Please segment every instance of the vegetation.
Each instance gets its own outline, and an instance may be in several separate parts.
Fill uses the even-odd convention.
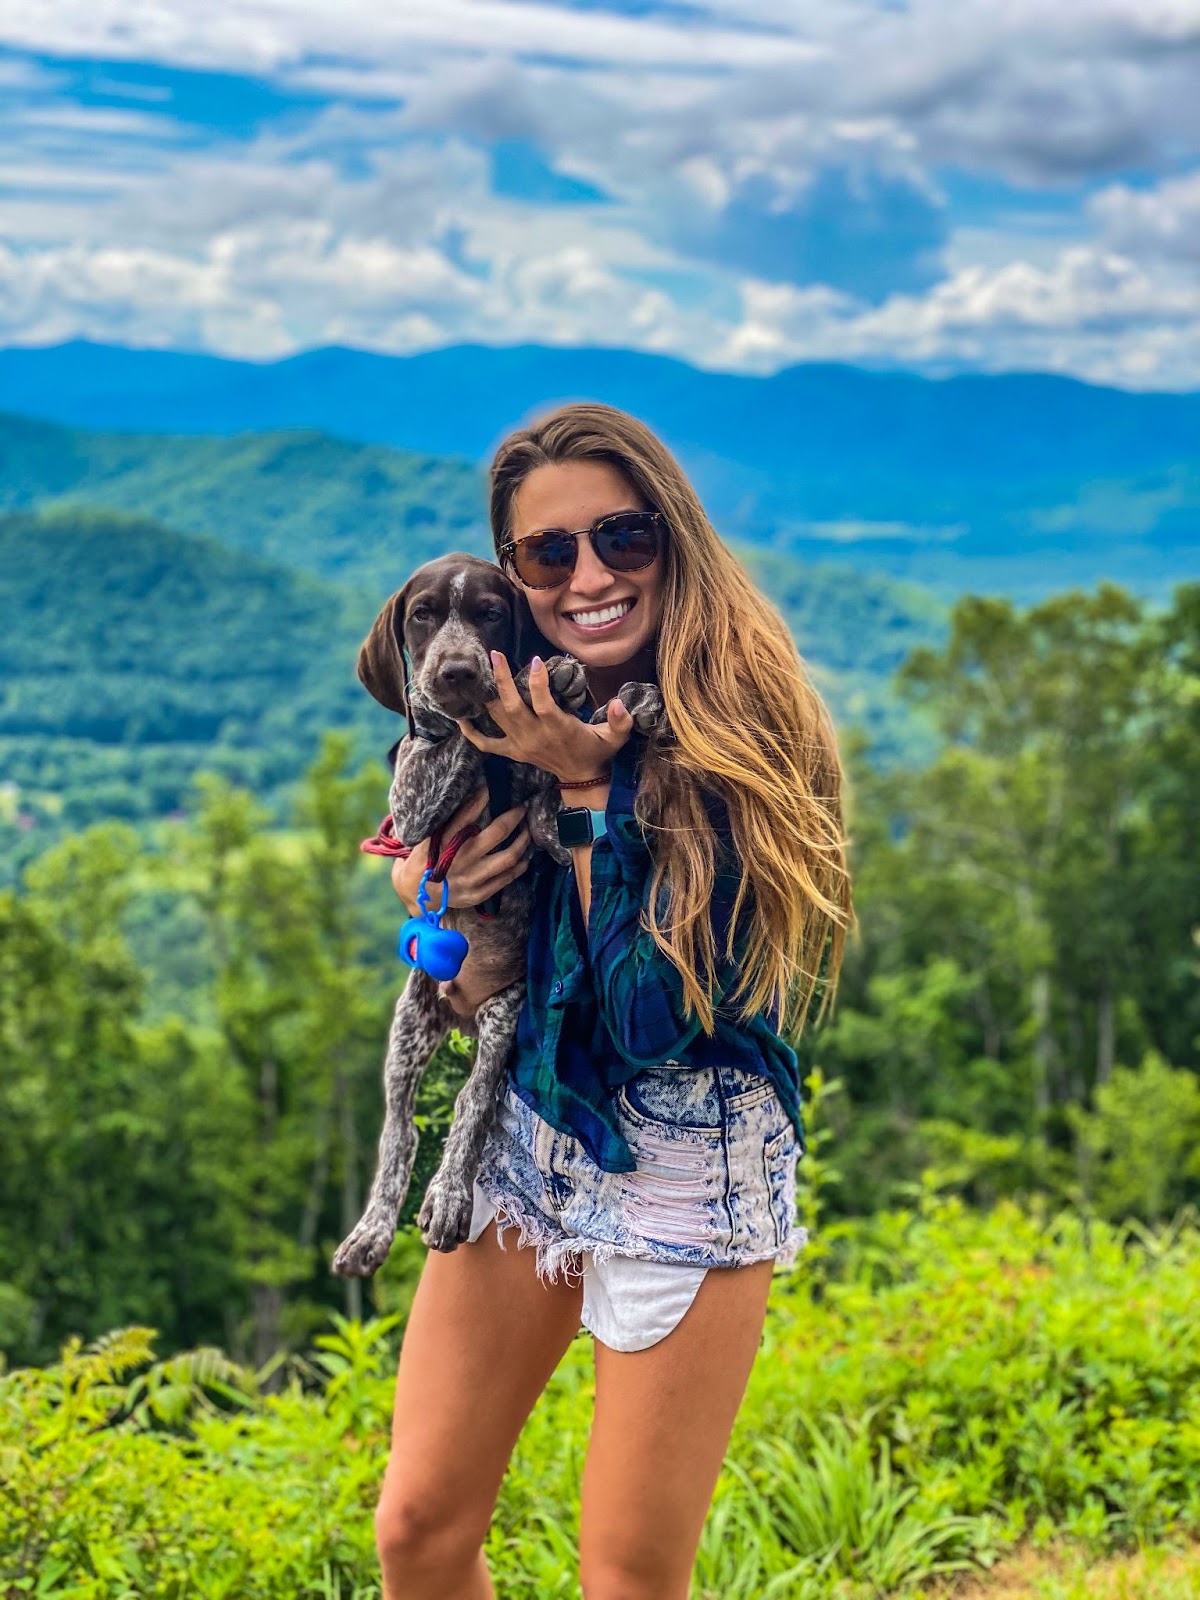
[[[1200,1519],[1200,1327],[1194,1315],[1200,1233],[1193,1219],[1157,1232],[1116,1228],[1096,1219],[1003,1203],[985,1218],[926,1186],[913,1206],[821,1229],[823,1253],[796,1273],[777,1278],[765,1336],[703,1538],[693,1592],[697,1600],[856,1600],[933,1594],[938,1576],[981,1569],[1020,1539],[1039,1547],[1064,1536],[1090,1560],[1109,1550],[1196,1536]],[[209,1349],[154,1362],[149,1331],[132,1327],[84,1349],[73,1340],[53,1367],[13,1372],[0,1387],[0,1592],[68,1600],[115,1600],[119,1596],[237,1600],[378,1600],[371,1515],[386,1455],[398,1312],[365,1325],[338,1317],[307,1354],[250,1373]],[[577,1338],[522,1434],[487,1543],[499,1597],[575,1596],[579,1485],[594,1386],[587,1339]],[[389,1295],[401,1278],[389,1264]]]
[[[1122,591],[1103,585],[1094,596],[1066,595],[1020,614],[1003,601],[961,600],[945,651],[915,653],[900,674],[906,692],[929,709],[944,743],[936,760],[920,773],[881,775],[860,763],[854,809],[862,938],[852,950],[838,1016],[819,1044],[821,1061],[847,1081],[855,1114],[840,1131],[857,1209],[887,1203],[894,1184],[932,1163],[978,1202],[1029,1187],[1091,1197],[1114,1218],[1131,1210],[1152,1221],[1197,1195],[1195,1067],[1200,1015],[1197,961],[1200,813],[1200,586],[1181,586],[1169,611],[1148,614]],[[1146,1139],[1134,1180],[1129,1139]]]
[[[1196,906],[1200,903],[1195,679],[1200,587],[1186,587],[1160,615],[1113,589],[1062,598],[1023,614],[993,602],[960,602],[946,649],[910,657],[902,679],[938,720],[947,745],[925,771],[880,778],[858,757],[851,816],[859,919],[833,1024],[797,1042],[806,1062],[846,1082],[836,1121],[840,1186],[826,1198],[831,1215],[862,1215],[903,1201],[924,1172],[975,1203],[1040,1193],[1086,1205],[1108,1219],[1155,1223],[1200,1197]],[[400,970],[392,953],[397,914],[383,863],[356,848],[377,824],[387,774],[378,762],[356,765],[347,735],[328,735],[285,828],[274,827],[249,793],[212,776],[200,782],[193,816],[162,824],[150,841],[113,822],[65,840],[30,865],[19,888],[0,895],[0,1035],[5,1053],[0,1122],[0,1344],[15,1361],[49,1360],[64,1338],[149,1320],[171,1350],[208,1342],[258,1364],[280,1345],[297,1349],[335,1306],[356,1313],[325,1263],[357,1213],[378,1133],[382,1044]],[[448,1044],[429,1083],[427,1160],[463,1065],[462,1044]],[[32,1219],[23,1197],[45,1197]]]
[[[384,594],[392,592],[417,565],[455,547],[488,556],[483,476],[470,462],[354,443],[311,431],[258,433],[232,438],[86,432],[0,414],[0,508],[101,509],[162,524],[181,534],[216,537],[231,549],[274,563]]]

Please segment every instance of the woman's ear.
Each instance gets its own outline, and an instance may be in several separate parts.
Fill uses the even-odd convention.
[[[405,606],[409,584],[391,596],[379,614],[360,650],[357,663],[357,676],[371,695],[388,709],[406,716],[410,716],[407,676],[403,653],[403,626]]]

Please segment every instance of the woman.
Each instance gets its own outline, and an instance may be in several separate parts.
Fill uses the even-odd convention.
[[[568,405],[501,444],[492,467],[491,516],[498,560],[525,589],[535,622],[552,648],[584,663],[590,703],[575,718],[552,703],[543,666],[533,663],[530,711],[514,691],[509,663],[495,655],[497,740],[459,724],[471,742],[555,773],[580,836],[569,869],[538,856],[528,989],[500,1112],[484,1153],[469,1244],[427,1259],[406,1330],[398,1373],[392,1449],[376,1519],[386,1600],[484,1600],[493,1593],[482,1549],[502,1475],[524,1421],[581,1323],[595,1335],[596,1401],[582,1491],[580,1575],[586,1600],[685,1600],[697,1544],[762,1331],[773,1263],[789,1263],[804,1240],[795,1223],[795,1168],[803,1137],[796,1056],[779,1034],[802,1026],[819,991],[822,1013],[834,993],[850,911],[835,735],[783,623],[718,538],[675,459],[644,425],[610,406]],[[527,835],[496,849],[521,819],[519,809],[496,818],[456,857],[449,903],[476,905],[529,867]],[[615,694],[628,681],[659,684],[667,723],[644,737]],[[394,866],[396,890],[413,909],[424,852]],[[482,792],[449,824],[453,829],[482,808]],[[518,1248],[500,1243],[505,1227],[518,1228]]]

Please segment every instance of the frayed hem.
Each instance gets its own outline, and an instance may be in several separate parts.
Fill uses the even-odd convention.
[[[484,1228],[494,1223],[499,1247],[506,1250],[504,1233],[516,1229],[518,1249],[533,1248],[535,1252],[535,1272],[540,1282],[552,1284],[562,1281],[575,1286],[582,1284],[587,1257],[596,1268],[615,1258],[621,1258],[683,1266],[710,1268],[745,1266],[769,1259],[778,1273],[793,1270],[810,1237],[807,1229],[796,1224],[784,1244],[771,1254],[706,1262],[681,1261],[642,1251],[611,1241],[564,1237],[558,1226],[511,1192],[493,1193],[480,1182],[479,1186],[493,1214]]]
[[[788,1239],[774,1258],[776,1272],[784,1272],[792,1270],[797,1266],[800,1253],[808,1246],[810,1236],[807,1228],[795,1226]]]
[[[562,1280],[570,1285],[582,1283],[584,1267],[582,1258],[585,1253],[593,1253],[591,1249],[561,1236],[552,1223],[537,1213],[528,1210],[510,1195],[498,1198],[484,1190],[485,1197],[492,1209],[498,1244],[501,1249],[507,1249],[503,1235],[510,1229],[517,1229],[517,1249],[535,1248],[535,1272],[540,1282],[552,1284]]]

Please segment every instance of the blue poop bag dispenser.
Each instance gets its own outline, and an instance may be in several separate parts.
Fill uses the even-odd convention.
[[[426,886],[432,872],[428,868],[422,876],[417,895],[417,902],[422,914],[408,919],[401,927],[398,944],[398,956],[408,964],[425,972],[438,981],[446,981],[457,977],[468,951],[468,941],[461,932],[440,927],[440,919],[448,907],[449,879],[442,879],[442,905],[436,910],[431,910]]]

